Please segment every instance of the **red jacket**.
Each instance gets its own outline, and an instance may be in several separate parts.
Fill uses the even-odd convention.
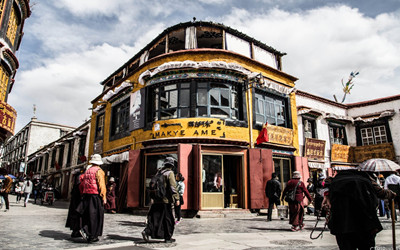
[[[101,168],[94,166],[86,170],[85,174],[81,175],[80,178],[81,183],[80,184],[80,188],[81,194],[99,194],[99,193],[96,176],[97,171]]]

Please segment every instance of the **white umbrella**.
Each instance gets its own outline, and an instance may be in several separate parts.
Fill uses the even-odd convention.
[[[390,160],[381,158],[372,158],[374,159],[370,159],[363,162],[359,165],[359,169],[362,171],[375,172],[391,172],[400,169],[400,165]]]

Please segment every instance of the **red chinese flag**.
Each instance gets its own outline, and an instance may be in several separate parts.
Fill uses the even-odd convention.
[[[256,143],[257,145],[262,143],[264,142],[268,142],[269,140],[267,128],[267,123],[264,125],[263,125],[262,129],[259,134],[257,138]]]

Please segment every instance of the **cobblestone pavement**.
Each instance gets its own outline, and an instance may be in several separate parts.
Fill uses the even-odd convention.
[[[68,202],[57,200],[53,206],[33,204],[29,203],[27,207],[23,207],[23,203],[15,204],[15,196],[10,195],[10,212],[4,212],[4,206],[0,213],[0,249],[130,249],[257,249],[337,249],[335,238],[330,234],[328,230],[324,232],[323,237],[316,240],[310,240],[310,234],[316,222],[316,218],[312,216],[305,216],[305,229],[298,232],[291,232],[287,219],[282,221],[274,218],[272,222],[266,222],[266,216],[260,215],[243,215],[234,213],[226,218],[184,218],[182,222],[175,227],[174,238],[178,241],[167,244],[155,240],[147,244],[141,237],[141,232],[145,225],[145,216],[126,214],[105,214],[105,225],[103,235],[97,243],[88,244],[81,238],[74,239],[70,238],[70,230],[64,226],[67,215]],[[383,231],[379,233],[376,239],[378,249],[392,249],[391,224],[390,220],[382,219]],[[324,221],[320,221],[314,236],[318,235],[324,225]],[[400,225],[396,223],[396,235],[400,242]]]

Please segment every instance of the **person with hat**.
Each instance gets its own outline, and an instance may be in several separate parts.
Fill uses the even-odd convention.
[[[312,199],[305,185],[301,180],[301,175],[299,171],[294,171],[292,177],[288,182],[283,192],[282,197],[282,202],[287,193],[294,190],[295,194],[295,198],[294,201],[289,201],[289,222],[292,226],[291,231],[297,231],[303,229],[304,225],[303,221],[304,217],[304,208],[303,204],[304,194],[311,203]]]
[[[104,213],[104,206],[107,202],[106,197],[105,172],[99,167],[103,164],[100,154],[93,154],[89,163],[93,165],[88,165],[85,173],[80,176],[80,183],[79,188],[82,196],[82,200],[77,209],[77,211],[82,217],[82,227],[79,231],[82,237],[90,243],[99,241],[98,236],[101,236],[103,231]]]
[[[158,170],[155,176],[159,175],[163,180],[164,187],[166,191],[166,195],[161,198],[156,198],[152,199],[152,203],[149,211],[147,217],[147,223],[145,228],[142,232],[142,236],[145,241],[149,243],[149,239],[150,235],[153,239],[164,239],[164,243],[171,243],[176,241],[172,237],[175,226],[175,221],[172,210],[172,203],[179,207],[180,203],[180,199],[179,195],[177,191],[176,182],[174,172],[171,170],[175,168],[175,159],[171,157],[167,157],[164,161],[162,168]]]
[[[107,192],[106,194],[107,202],[105,205],[105,207],[106,211],[115,214],[116,212],[116,203],[115,201],[116,197],[115,188],[116,190],[116,185],[114,177],[110,177],[109,181],[106,186]]]

